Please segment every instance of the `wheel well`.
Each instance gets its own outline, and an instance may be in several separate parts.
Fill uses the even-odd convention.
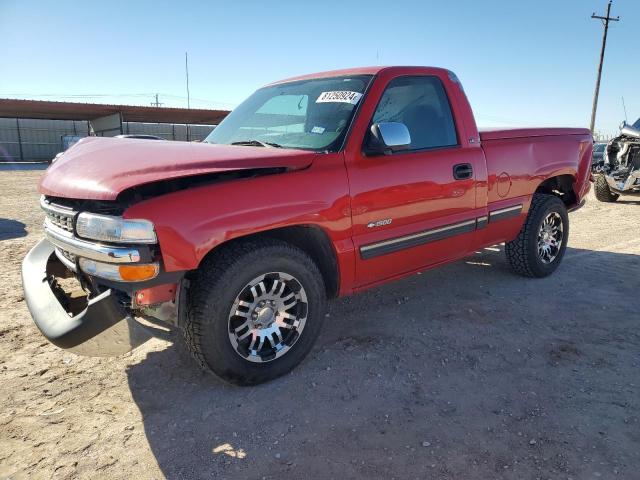
[[[535,192],[536,193],[540,193],[551,194],[559,197],[567,207],[574,206],[577,202],[575,193],[573,189],[573,185],[576,179],[572,175],[566,174],[548,178],[539,185]]]
[[[209,252],[207,256],[217,253],[222,248],[226,248],[238,242],[259,238],[274,238],[293,245],[307,253],[317,265],[323,277],[328,298],[333,298],[338,295],[339,285],[339,275],[336,255],[329,237],[320,227],[309,225],[300,225],[298,226],[284,227],[239,237],[219,245]]]

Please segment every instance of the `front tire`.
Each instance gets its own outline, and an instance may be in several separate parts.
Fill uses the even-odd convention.
[[[505,250],[508,262],[515,273],[527,277],[545,277],[554,272],[561,262],[565,252],[569,233],[569,221],[566,206],[557,196],[545,194],[534,194],[527,218],[518,235],[514,240],[505,244]]]
[[[594,182],[594,193],[597,199],[602,202],[615,202],[619,198],[618,194],[612,192],[604,176],[605,175],[596,175]]]
[[[189,293],[187,316],[183,329],[186,345],[200,366],[229,382],[240,385],[253,385],[274,379],[285,374],[301,362],[311,349],[320,331],[324,319],[326,296],[323,279],[313,260],[303,251],[289,244],[277,240],[264,239],[241,242],[216,252],[204,261],[192,282]]]

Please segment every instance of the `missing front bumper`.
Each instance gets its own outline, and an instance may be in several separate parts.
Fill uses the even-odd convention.
[[[112,290],[106,290],[99,295],[88,300],[86,308],[74,316],[69,315],[52,290],[50,281],[52,264],[60,261],[54,253],[54,246],[45,238],[35,246],[24,259],[22,266],[22,280],[26,303],[37,327],[50,342],[61,348],[81,355],[92,356],[117,356],[128,352],[150,339],[153,335],[144,327],[133,319],[118,302]]]

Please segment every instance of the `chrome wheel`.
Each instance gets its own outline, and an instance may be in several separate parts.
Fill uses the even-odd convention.
[[[550,212],[543,220],[538,233],[537,242],[538,258],[545,264],[551,264],[559,254],[564,239],[563,224],[562,218],[558,212]]]
[[[229,338],[236,352],[245,359],[252,362],[267,362],[280,357],[287,353],[299,338],[305,326],[308,310],[306,293],[302,285],[294,276],[281,272],[272,272],[255,278],[248,283],[237,296],[229,313],[228,326]]]

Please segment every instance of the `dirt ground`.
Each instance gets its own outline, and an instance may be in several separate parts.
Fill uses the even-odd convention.
[[[279,479],[286,478],[548,479],[639,478],[640,461],[640,202],[627,198],[614,204],[602,204],[591,198],[584,208],[572,214],[570,243],[563,264],[552,277],[541,280],[524,279],[510,274],[501,247],[483,250],[474,257],[349,298],[333,301],[319,342],[304,363],[284,378],[255,388],[231,387],[197,370],[180,343],[154,339],[121,359],[82,358],[53,347],[39,334],[29,317],[20,286],[20,261],[42,233],[36,185],[41,172],[0,172],[0,365],[0,478],[112,478],[116,479],[201,478]]]

